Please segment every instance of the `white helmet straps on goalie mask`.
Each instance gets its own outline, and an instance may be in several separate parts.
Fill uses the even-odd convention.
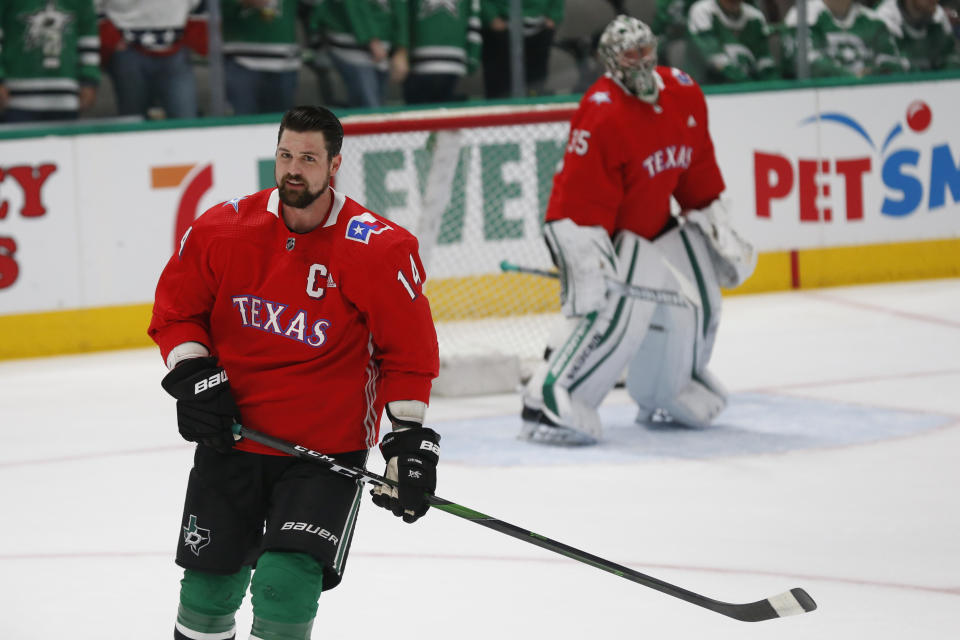
[[[606,27],[599,40],[598,53],[607,71],[629,91],[644,101],[652,104],[656,102],[659,94],[659,85],[654,71],[657,64],[656,39],[651,29],[644,22],[631,16],[619,15]]]

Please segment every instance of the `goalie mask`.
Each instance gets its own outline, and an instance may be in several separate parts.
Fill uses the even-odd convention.
[[[598,53],[607,71],[629,91],[644,101],[652,104],[656,102],[659,94],[659,86],[655,71],[657,63],[656,38],[650,28],[639,19],[624,15],[619,15],[604,29],[599,42]]]

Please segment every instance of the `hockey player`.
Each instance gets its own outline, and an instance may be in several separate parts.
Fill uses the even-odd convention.
[[[100,77],[99,38],[93,0],[72,0],[57,2],[45,0],[3,0],[0,4],[0,122],[71,120],[78,118],[80,112],[93,106]]]
[[[570,124],[569,143],[548,204],[544,235],[561,277],[561,304],[567,323],[548,347],[548,356],[524,389],[521,437],[538,442],[561,444],[592,444],[602,435],[597,408],[627,367],[627,390],[639,406],[638,423],[647,421],[657,412],[685,425],[706,426],[725,406],[727,393],[707,369],[720,315],[720,286],[735,287],[753,273],[756,253],[731,227],[719,198],[725,186],[714,156],[704,96],[695,82],[680,69],[656,66],[656,40],[648,26],[636,18],[619,15],[604,29],[598,50],[607,72],[586,91]],[[678,222],[671,215],[671,195],[683,208]]]
[[[438,374],[438,346],[429,304],[422,291],[425,275],[414,236],[329,187],[341,164],[342,125],[332,113],[323,107],[295,107],[281,121],[275,160],[276,188],[232,199],[209,209],[188,229],[159,279],[150,331],[169,369],[161,384],[175,398],[180,435],[198,444],[186,494],[177,562],[184,569],[174,638],[181,639],[235,638],[234,616],[250,583],[254,616],[251,639],[308,639],[321,592],[334,588],[341,580],[361,499],[359,484],[313,464],[231,435],[234,422],[331,455],[347,464],[364,466],[369,449],[377,442],[379,422],[384,407],[393,427],[379,446],[387,462],[386,476],[398,482],[398,489],[374,490],[374,502],[412,523],[429,509],[425,493],[435,490],[439,435],[423,425],[432,379]]]

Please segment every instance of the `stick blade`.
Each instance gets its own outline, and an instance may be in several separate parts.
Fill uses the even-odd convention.
[[[802,588],[794,588],[787,592],[771,597],[767,600],[774,611],[777,617],[784,617],[801,614],[815,610],[817,605],[810,595]]]
[[[721,607],[710,607],[718,612],[740,621],[753,622],[761,621],[802,614],[816,609],[817,605],[810,595],[801,588],[794,588],[787,592],[762,600],[746,604],[725,604]]]
[[[787,592],[771,599],[771,603],[777,611],[780,617],[800,614],[813,611],[817,609],[817,604],[809,594],[802,588],[795,588]],[[777,603],[773,602],[774,598],[780,599]]]

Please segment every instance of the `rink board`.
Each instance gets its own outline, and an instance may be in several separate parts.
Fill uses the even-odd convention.
[[[745,293],[960,275],[960,131],[951,125],[951,106],[960,103],[960,80],[709,95],[712,135],[728,188],[725,196],[735,225],[759,248],[760,260],[754,276],[735,293]],[[145,345],[150,304],[157,278],[187,225],[204,209],[269,184],[277,123],[265,121],[210,125],[197,120],[176,126],[52,135],[2,135],[0,145],[0,359]],[[556,310],[555,281],[498,273],[499,258],[516,259],[544,248],[533,213],[545,207],[554,152],[565,144],[565,122],[465,128],[463,180],[488,194],[491,179],[510,188],[497,204],[473,200],[462,205],[460,239],[435,248],[427,288],[438,322],[515,314],[514,300],[532,301],[534,312]],[[424,204],[417,156],[429,142],[425,133],[349,135],[343,153],[353,168],[337,188],[406,225]],[[518,222],[513,238],[484,236],[489,215]],[[468,305],[447,294],[467,283],[489,282]],[[390,157],[396,169],[371,173],[369,156]],[[510,182],[518,167],[536,167],[531,177]],[[505,150],[505,161],[483,151],[492,145]],[[485,247],[482,254],[463,251],[467,245]]]

